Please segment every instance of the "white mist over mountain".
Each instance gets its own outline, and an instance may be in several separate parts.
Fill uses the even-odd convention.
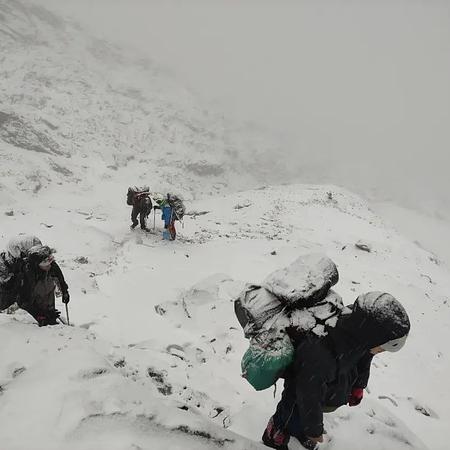
[[[205,100],[236,120],[253,122],[269,129],[280,142],[280,160],[285,162],[286,172],[280,175],[280,181],[293,178],[300,181],[337,183],[359,191],[376,200],[392,200],[407,206],[448,218],[450,214],[450,194],[448,176],[450,131],[450,4],[444,1],[412,2],[403,0],[376,2],[364,1],[283,1],[165,0],[92,0],[70,1],[40,0],[39,2],[82,21],[108,40],[132,45],[166,68]]]
[[[414,2],[399,0],[389,2],[351,1],[253,1],[195,0],[187,2],[176,0],[121,0],[73,1],[37,0],[43,4],[89,26],[94,33],[110,41],[127,45],[146,55],[214,109],[243,124],[253,123],[276,141],[278,167],[270,173],[277,182],[335,183],[354,190],[372,200],[375,208],[406,234],[450,262],[450,246],[439,237],[450,232],[450,185],[448,177],[450,133],[450,4],[444,1]],[[272,164],[274,159],[267,158],[259,165]]]

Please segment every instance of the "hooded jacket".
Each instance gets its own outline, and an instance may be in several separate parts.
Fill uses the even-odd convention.
[[[61,270],[57,263],[53,261],[48,271],[44,271],[39,268],[39,263],[52,255],[53,250],[46,246],[34,246],[30,251],[25,266],[23,280],[19,293],[18,304],[25,309],[31,305],[33,301],[33,293],[39,281],[54,279],[58,284],[62,293],[68,292],[68,286]]]
[[[293,369],[295,379],[296,401],[303,433],[314,438],[323,434],[323,407],[328,406],[336,407],[347,404],[352,388],[366,388],[369,379],[372,356],[370,349],[397,338],[407,335],[410,329],[410,323],[407,313],[399,302],[389,294],[377,292],[370,292],[359,297],[354,304],[348,309],[348,313],[341,316],[335,328],[330,329],[327,336],[319,337],[308,335],[298,343]]]

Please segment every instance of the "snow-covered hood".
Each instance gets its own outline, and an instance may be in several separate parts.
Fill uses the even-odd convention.
[[[364,347],[368,349],[381,345],[387,342],[404,336],[408,334],[410,330],[410,323],[408,315],[401,303],[388,293],[376,292],[369,292],[359,296],[352,306],[349,308],[351,312],[347,315],[344,315],[338,324],[338,328],[345,330],[348,334],[352,336],[354,343],[359,347]]]

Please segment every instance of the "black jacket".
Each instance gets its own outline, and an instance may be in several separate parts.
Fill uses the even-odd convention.
[[[370,349],[396,338],[403,336],[409,332],[409,321],[405,324],[394,322],[389,324],[390,317],[376,318],[372,317],[356,305],[350,314],[342,315],[335,328],[329,330],[328,335],[323,337],[308,335],[297,344],[295,360],[292,369],[295,379],[297,405],[301,424],[305,435],[316,437],[323,434],[323,407],[328,406],[336,407],[346,404],[353,387],[365,388],[368,382],[372,357]]]
[[[133,209],[137,208],[136,209],[143,214],[148,215],[151,211],[153,206],[149,193],[139,193],[134,197],[133,202]]]
[[[68,286],[65,280],[62,272],[58,264],[54,260],[51,265],[50,270],[46,272],[40,269],[34,264],[30,263],[26,264],[23,276],[23,280],[18,293],[18,303],[20,307],[25,306],[30,303],[30,299],[38,281],[45,277],[53,278],[59,286],[62,293],[68,292]]]

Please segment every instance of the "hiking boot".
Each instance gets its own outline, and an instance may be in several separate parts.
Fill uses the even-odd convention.
[[[37,322],[39,327],[46,326],[48,325],[47,320],[47,319],[46,315],[40,314],[38,315],[36,315],[35,318]]]
[[[299,435],[301,436],[295,436],[295,437],[305,449],[310,450],[318,450],[319,446],[320,445],[316,443],[304,435]]]
[[[138,224],[137,222],[136,224],[132,224],[130,227],[131,229],[135,229],[135,228]]]
[[[263,443],[268,447],[275,449],[282,450],[288,450],[289,435],[285,433],[281,430],[276,430],[272,417],[269,421],[267,426],[263,434],[262,439]]]

